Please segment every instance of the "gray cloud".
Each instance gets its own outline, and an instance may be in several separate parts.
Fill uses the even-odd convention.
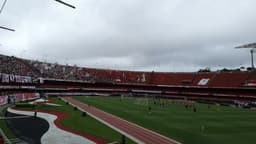
[[[90,67],[124,69],[132,70],[183,71],[195,71],[200,68],[209,67],[214,68],[225,67],[234,68],[242,65],[249,66],[249,50],[235,50],[234,46],[255,41],[256,26],[255,7],[256,2],[253,0],[196,0],[192,1],[178,0],[163,0],[159,1],[153,0],[88,0],[84,1],[78,0],[65,0],[77,6],[77,9],[73,10],[57,3],[53,0],[43,1],[25,0],[23,1],[8,1],[7,5],[4,11],[0,16],[0,25],[5,25],[16,28],[17,32],[13,33],[0,30],[0,53],[34,59],[45,60],[52,62],[67,63]]]

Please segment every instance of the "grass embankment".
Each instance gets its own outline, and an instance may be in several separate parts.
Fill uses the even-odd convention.
[[[11,139],[15,138],[15,136],[8,127],[6,122],[7,121],[3,119],[1,120],[0,121],[0,127],[8,138]],[[6,110],[5,107],[0,107],[0,117],[4,117],[4,114]]]
[[[41,110],[48,111],[52,111],[63,112],[68,114],[70,115],[62,120],[61,121],[62,125],[68,128],[81,132],[95,136],[104,140],[108,142],[121,141],[121,134],[117,132],[105,125],[93,118],[88,115],[84,116],[82,116],[82,112],[76,109],[76,111],[72,106],[57,98],[52,98],[50,99],[54,102],[53,103],[61,105],[62,106],[52,106],[41,104],[37,105],[35,109]],[[129,139],[128,139],[126,140],[127,144],[130,144],[135,143]],[[35,108],[29,107],[31,108],[24,108],[27,109],[33,109]]]
[[[221,143],[230,144],[250,144],[256,142],[256,111],[247,109],[235,108],[223,106],[211,105],[203,104],[195,103],[196,111],[195,113],[192,107],[187,109],[184,105],[179,102],[175,102],[171,100],[161,100],[161,102],[157,100],[142,98],[131,98],[109,97],[75,97],[75,99],[96,107],[130,121],[157,132],[186,144],[200,144],[198,143],[217,144]],[[151,115],[149,112],[149,105],[151,108]],[[164,102],[164,107],[159,105]]]

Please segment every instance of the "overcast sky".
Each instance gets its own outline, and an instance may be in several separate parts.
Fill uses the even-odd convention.
[[[3,12],[0,15],[0,25],[14,28],[17,32],[11,32],[0,29],[0,53],[3,54],[51,62],[75,64],[87,67],[119,69],[131,70],[162,71],[196,71],[201,68],[209,67],[213,69],[225,67],[232,68],[243,66],[250,66],[249,50],[239,50],[233,48],[236,46],[256,41],[256,17],[255,0],[63,0],[77,6],[75,10],[58,3],[53,0],[8,0]],[[0,4],[4,1],[0,0]]]

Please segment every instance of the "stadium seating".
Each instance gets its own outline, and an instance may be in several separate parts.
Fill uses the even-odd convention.
[[[36,72],[27,65],[25,64],[23,60],[12,56],[12,57],[1,55],[0,56],[0,64],[1,62],[0,69],[0,73],[12,74],[16,75],[27,76],[31,76],[36,77],[40,76],[39,73]]]
[[[192,86],[196,86],[207,87],[208,85],[214,77],[216,74],[217,73],[209,72],[200,72],[196,74],[193,80]],[[207,83],[202,83],[203,80],[209,80],[207,81],[205,82]]]
[[[195,75],[195,73],[154,73],[154,74],[150,76],[152,76],[151,80],[152,78],[152,84],[159,85],[187,85],[191,84]]]
[[[155,71],[149,72],[123,71],[119,70],[102,69],[88,68],[75,66],[56,64],[31,60],[22,59],[11,56],[0,55],[0,73],[7,74],[23,76],[29,76],[33,79],[41,77],[44,78],[60,79],[67,80],[80,80],[90,82],[104,82],[113,83],[136,84],[165,85],[177,86],[210,87],[236,87],[253,85],[256,86],[256,74],[253,75],[249,72],[209,72],[187,73],[181,73],[153,72]]]
[[[244,84],[245,87],[256,87],[256,73],[255,72],[251,72],[251,75],[250,73]]]
[[[249,74],[249,72],[220,72],[215,75],[215,76],[210,82],[209,86],[212,87],[239,87],[243,85],[245,81]]]

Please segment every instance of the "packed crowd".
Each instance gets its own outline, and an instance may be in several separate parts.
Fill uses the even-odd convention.
[[[40,77],[47,78],[59,79],[70,80],[80,80],[92,82],[137,82],[135,83],[141,82],[145,82],[145,75],[143,74],[137,75],[135,74],[116,71],[108,70],[100,70],[92,69],[81,67],[75,66],[77,65],[72,66],[68,65],[63,65],[55,63],[50,63],[31,60],[22,59],[11,56],[12,57],[8,56],[0,55],[0,73],[24,76],[29,76],[35,79]]]
[[[84,69],[76,66],[62,65],[60,65],[56,63],[54,64],[41,62],[37,61],[25,60],[28,64],[36,68],[40,73],[42,77],[51,78],[60,79],[77,80],[88,80],[89,75],[88,77],[84,76]]]
[[[0,73],[10,74],[23,76],[27,76],[38,77],[40,74],[36,71],[35,71],[21,59],[17,58],[12,56],[12,57],[1,55],[0,56]]]

